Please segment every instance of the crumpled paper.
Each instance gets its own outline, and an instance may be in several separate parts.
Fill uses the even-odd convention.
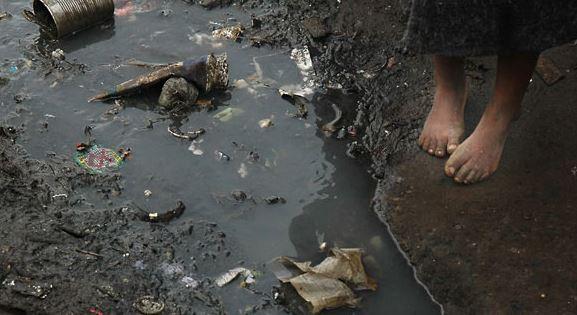
[[[276,277],[282,282],[291,284],[302,298],[312,305],[312,312],[316,314],[324,309],[330,309],[345,306],[354,307],[358,306],[360,300],[355,295],[353,290],[377,290],[377,282],[366,274],[362,261],[362,250],[357,248],[342,249],[338,248],[332,248],[327,259],[313,267],[310,261],[298,262],[288,257],[279,257],[271,268]]]

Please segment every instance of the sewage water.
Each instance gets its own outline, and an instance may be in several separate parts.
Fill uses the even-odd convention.
[[[363,297],[362,307],[356,310],[344,309],[327,312],[333,314],[439,314],[440,309],[414,277],[413,272],[370,207],[375,185],[366,172],[367,166],[344,155],[345,143],[322,135],[317,126],[333,118],[323,116],[330,100],[342,106],[355,106],[349,96],[317,97],[316,108],[309,108],[309,119],[301,120],[286,115],[295,108],[278,96],[277,87],[303,86],[303,73],[291,57],[291,51],[256,48],[244,43],[212,39],[209,34],[214,23],[247,22],[248,14],[234,9],[207,11],[180,1],[133,1],[132,11],[118,10],[114,26],[95,28],[70,39],[48,44],[48,51],[59,47],[65,51],[68,71],[51,71],[48,60],[39,53],[38,47],[47,47],[38,36],[38,28],[18,15],[29,1],[0,1],[0,11],[10,11],[14,18],[0,22],[0,76],[10,77],[8,84],[0,88],[0,123],[20,127],[23,131],[18,140],[34,158],[43,159],[49,153],[72,156],[75,150],[74,144],[85,140],[83,129],[89,124],[98,144],[109,148],[130,147],[134,156],[118,171],[122,175],[124,190],[120,196],[105,200],[90,191],[79,190],[74,198],[82,199],[85,207],[120,206],[130,200],[144,208],[159,211],[173,207],[177,199],[188,205],[184,216],[206,219],[217,223],[236,244],[235,255],[240,256],[246,265],[262,267],[263,275],[257,279],[261,287],[269,288],[279,283],[263,264],[282,254],[305,260],[321,261],[324,256],[318,249],[319,239],[340,247],[360,247],[366,250],[368,272],[378,280],[379,291],[359,294]],[[172,117],[154,107],[154,94],[131,98],[119,113],[107,114],[112,104],[85,102],[91,95],[148,70],[124,64],[131,58],[152,62],[173,62],[210,53],[228,53],[232,86],[239,80],[246,80],[224,93],[212,95],[218,107],[213,111],[190,112],[183,117]],[[227,313],[236,314],[255,301],[254,295],[236,285],[230,285],[221,289]],[[184,131],[202,127],[208,132],[193,143],[173,137],[166,130],[174,123]],[[237,204],[226,198],[232,190],[243,190],[258,202]],[[270,205],[258,201],[270,195],[280,195],[288,201],[284,204]],[[213,116],[228,108],[234,109],[235,115],[227,122]],[[215,159],[214,151],[224,152],[232,158],[229,162]],[[237,265],[214,265],[214,276]],[[274,126],[260,129],[258,121],[271,118]],[[248,159],[249,151],[259,152],[258,162]],[[277,314],[275,309],[264,309],[261,314]],[[13,98],[17,95],[27,95],[19,104]],[[149,189],[153,194],[147,198],[142,193]],[[152,130],[146,126],[154,121]]]

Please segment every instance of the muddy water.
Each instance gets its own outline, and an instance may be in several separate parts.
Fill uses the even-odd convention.
[[[440,310],[414,278],[413,272],[368,206],[375,186],[366,173],[366,166],[344,156],[344,142],[326,138],[318,129],[319,121],[333,119],[324,115],[330,101],[353,107],[351,96],[335,94],[330,98],[315,96],[317,108],[310,108],[309,119],[299,120],[286,115],[295,109],[277,95],[277,87],[303,85],[303,75],[290,56],[290,51],[252,48],[243,43],[213,40],[208,35],[214,23],[246,22],[248,14],[234,10],[209,12],[179,2],[150,1],[136,4],[133,9],[119,12],[114,26],[89,31],[70,39],[48,44],[38,40],[38,29],[17,14],[27,1],[1,1],[0,11],[11,11],[15,17],[0,22],[0,76],[11,78],[7,85],[0,88],[0,123],[16,126],[23,130],[18,142],[25,146],[32,157],[41,159],[52,153],[72,156],[76,143],[86,140],[83,131],[86,125],[92,126],[92,135],[100,145],[112,148],[127,147],[132,149],[133,157],[121,168],[124,190],[120,196],[105,200],[93,191],[78,191],[71,199],[78,200],[82,208],[88,210],[134,202],[143,208],[158,212],[171,207],[180,199],[188,206],[184,215],[216,222],[238,246],[235,255],[242,257],[244,264],[261,270],[264,274],[257,279],[262,290],[267,291],[277,282],[263,264],[280,255],[296,256],[302,259],[318,261],[324,257],[317,249],[320,240],[342,247],[361,247],[366,249],[368,271],[377,278],[380,286],[378,292],[363,294],[362,310],[333,310],[334,314],[437,314]],[[232,84],[243,78],[248,84],[239,84],[225,93],[211,95],[218,107],[212,111],[202,110],[173,118],[154,107],[154,94],[131,98],[120,112],[109,114],[112,104],[85,102],[88,98],[103,89],[146,70],[125,64],[131,57],[150,62],[170,62],[210,53],[228,53]],[[259,298],[235,284],[222,289],[227,313],[234,314],[257,302]],[[184,131],[203,127],[208,132],[195,143],[174,138],[166,130],[173,123]],[[64,63],[57,70],[36,48],[38,44],[50,51],[56,48],[63,49],[70,64]],[[232,190],[243,190],[255,200],[238,203],[229,199]],[[216,119],[214,114],[231,107],[237,114],[227,121]],[[272,195],[283,196],[287,204],[267,205],[261,199]],[[213,276],[236,266],[216,263]],[[231,157],[230,161],[216,160],[214,151],[222,151]],[[269,128],[260,128],[258,122],[267,117],[275,124]],[[256,162],[248,157],[251,151],[258,152],[259,158]],[[144,190],[151,190],[152,196],[145,198]],[[269,308],[261,313],[271,314],[277,312]]]

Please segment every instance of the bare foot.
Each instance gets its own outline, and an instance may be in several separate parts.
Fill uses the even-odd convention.
[[[431,155],[439,157],[443,157],[447,154],[451,154],[457,149],[464,131],[464,110],[467,97],[467,90],[466,84],[459,88],[437,87],[432,108],[428,116],[418,142],[421,148]]]
[[[505,142],[508,134],[510,123],[514,119],[514,115],[488,110],[484,115],[473,133],[461,144],[457,148],[445,165],[445,172],[447,176],[453,177],[455,181],[459,183],[470,184],[478,182],[486,179],[495,172],[498,167]]]

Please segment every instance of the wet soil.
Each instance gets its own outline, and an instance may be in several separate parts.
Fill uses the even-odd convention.
[[[378,183],[373,207],[394,234],[422,280],[449,314],[519,313],[574,313],[576,280],[570,266],[574,258],[571,246],[573,185],[575,162],[570,140],[573,131],[570,88],[575,81],[574,47],[552,51],[552,58],[567,74],[565,79],[548,88],[536,77],[526,100],[526,114],[519,122],[506,150],[502,169],[490,182],[472,187],[456,186],[442,176],[442,162],[419,152],[414,146],[431,98],[431,69],[426,57],[404,55],[397,47],[404,30],[405,9],[399,1],[362,0],[358,1],[253,1],[197,1],[208,7],[230,6],[256,18],[246,20],[247,29],[243,43],[250,46],[282,48],[307,46],[310,50],[316,75],[322,88],[344,91],[336,100],[346,100],[344,125],[354,125],[360,138],[348,140],[347,155],[373,161],[369,170]],[[349,196],[349,201],[341,205],[342,192],[335,188],[351,182],[347,179],[362,174],[367,166],[362,163],[354,167],[346,163],[343,144],[324,142],[323,147],[327,155],[337,157],[330,164],[349,170],[316,193],[333,198],[322,198],[304,207],[301,215],[294,217],[289,229],[295,255],[307,259],[319,259],[315,243],[319,231],[336,243],[372,247],[361,231],[383,229],[374,217],[367,217],[356,227],[341,228],[342,217],[353,221],[366,214],[358,204],[362,197]],[[379,314],[386,311],[396,314],[426,313],[439,311],[422,300],[423,293],[414,282],[393,281],[387,288],[387,280],[403,274],[402,279],[409,279],[410,270],[401,266],[402,257],[393,250],[398,245],[387,237],[383,238],[386,250],[372,249],[377,262],[373,272],[381,268],[380,292],[387,292],[387,296],[366,309],[367,314]],[[254,256],[253,264],[261,263],[274,253],[283,254],[292,247],[252,238],[234,223],[223,221],[225,230],[234,232],[236,241],[232,255],[243,259]],[[467,67],[476,92],[468,114],[474,122],[489,92],[494,65],[489,59],[475,59]],[[168,245],[161,236],[178,236],[189,230],[179,224],[162,225],[163,232],[154,232],[159,226],[146,224],[143,231],[130,229],[117,232],[122,240],[137,235],[144,239],[155,233],[159,252]],[[5,141],[1,147],[21,152],[12,155],[24,171],[18,172],[9,167],[7,173],[35,172],[27,163],[51,163],[22,158],[22,151]],[[82,180],[67,180],[80,186],[110,183],[104,191],[109,194],[118,189],[118,182],[81,176]],[[190,236],[182,244],[217,240],[220,234],[217,227],[200,222],[209,238]],[[200,264],[198,275],[215,274],[214,270],[235,266],[236,257],[226,263]],[[199,298],[208,312],[225,312],[221,297]],[[149,258],[157,277],[167,277],[163,268],[172,261],[157,255]],[[139,210],[129,204],[115,207],[119,218],[134,221]],[[23,295],[12,289],[3,304],[15,311],[29,307],[21,300],[9,300]],[[74,263],[79,264],[88,258],[108,259],[76,251],[78,245],[72,238],[67,250],[76,254]],[[221,292],[229,303],[247,298],[236,287]],[[260,218],[250,229],[284,216],[248,216],[244,223]],[[153,207],[174,205],[176,195],[171,194],[164,199],[153,201]],[[330,102],[317,101],[316,114],[330,113]],[[139,292],[149,292],[158,286],[146,276]],[[358,211],[340,211],[335,217],[330,210],[348,203]],[[38,196],[35,184],[26,182],[23,194]],[[208,281],[198,291],[210,297],[215,288]],[[198,254],[209,258],[222,247],[210,247],[207,251],[201,248]],[[29,209],[26,204],[16,207],[19,197],[2,208]],[[281,224],[269,229],[268,237],[289,227]],[[89,241],[81,251],[100,254],[101,247],[91,248]],[[26,297],[38,310],[43,304],[40,299]],[[171,291],[175,283],[162,282],[163,292]],[[127,195],[134,196],[146,187],[137,185]],[[373,191],[372,184],[361,184],[359,191]],[[251,302],[266,304],[268,297],[262,295]],[[188,272],[192,267],[189,262],[176,260]],[[179,307],[181,300],[168,300],[169,307]],[[186,54],[184,50],[163,57],[167,59]],[[189,224],[200,224],[198,217],[188,216]],[[72,222],[96,222],[107,216]],[[124,289],[122,282],[115,278],[110,283]],[[34,256],[27,251],[18,258],[24,260]],[[176,243],[176,253],[189,247]],[[140,119],[152,117],[133,110]],[[27,272],[7,274],[27,278]],[[199,217],[210,216],[208,211],[199,211]],[[113,302],[103,301],[102,307],[111,307]],[[10,212],[10,225],[18,212]],[[276,308],[266,308],[266,312],[283,311]],[[24,216],[25,221],[36,220],[34,216]],[[159,58],[153,50],[146,56]],[[88,269],[78,268],[78,277]],[[33,157],[38,158],[46,153],[42,150]],[[103,213],[114,211],[103,205]],[[237,311],[244,302],[233,304]],[[26,245],[34,253],[32,241]],[[265,285],[274,281],[265,277]],[[23,235],[15,234],[14,241]]]
[[[380,288],[376,293],[362,293],[363,302],[361,310],[336,310],[333,314],[379,314],[384,311],[399,314],[437,314],[441,310],[421,284],[392,239],[369,208],[375,184],[367,173],[367,160],[349,158],[362,151],[359,135],[344,133],[344,140],[326,136],[319,128],[334,118],[333,104],[337,104],[345,114],[338,127],[353,125],[359,93],[336,79],[314,89],[307,119],[297,119],[290,115],[297,109],[278,95],[277,87],[293,88],[308,82],[292,58],[290,45],[302,49],[310,38],[295,20],[304,17],[288,4],[247,3],[210,11],[178,1],[153,1],[134,1],[133,11],[119,11],[115,22],[58,42],[45,41],[37,36],[37,29],[16,14],[25,1],[2,4],[0,9],[13,12],[14,18],[3,23],[7,31],[1,35],[3,59],[1,77],[9,79],[0,89],[2,126],[14,126],[15,132],[5,131],[0,147],[4,153],[2,213],[2,283],[0,298],[3,313],[61,314],[71,312],[135,313],[134,301],[143,296],[152,296],[164,303],[166,314],[277,313],[300,312],[301,308],[287,309],[284,300],[274,300],[272,290],[279,283],[264,265],[276,256],[291,255],[303,260],[321,261],[320,240],[333,246],[365,248],[369,273],[377,278]],[[86,103],[87,99],[105,87],[146,71],[125,65],[131,57],[152,62],[172,62],[212,52],[228,52],[231,68],[231,90],[201,97],[210,98],[216,108],[170,114],[155,107],[157,93],[144,94],[118,103]],[[106,175],[89,174],[72,162],[76,142],[86,141],[86,125],[93,140],[106,148],[132,148],[132,156],[119,171]],[[254,269],[258,274],[256,286],[242,289],[237,282],[220,289],[213,284],[216,276],[239,265]],[[238,22],[251,26],[250,14],[259,18],[241,43],[213,40],[209,34],[213,27]],[[151,223],[145,220],[147,212],[162,212],[174,208],[180,199],[186,207],[183,214],[168,223]],[[171,126],[185,131],[201,127],[208,131],[194,143],[175,138],[166,131]],[[327,16],[338,8],[337,2],[301,13]],[[262,199],[278,194],[288,202],[269,206]],[[240,189],[252,198],[239,203],[230,193]],[[53,60],[51,52],[58,47],[65,52],[66,61]],[[264,118],[273,119],[274,126],[262,130],[257,123]],[[213,115],[229,108],[234,114],[227,121]],[[226,153],[231,159],[215,159],[214,151]],[[323,38],[330,31],[317,29],[314,38]],[[311,52],[317,60],[321,48],[310,45]],[[307,27],[323,27],[318,19]]]

